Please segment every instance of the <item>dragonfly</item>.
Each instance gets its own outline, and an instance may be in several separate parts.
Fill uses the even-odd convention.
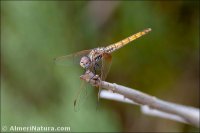
[[[68,65],[71,64],[79,64],[84,70],[85,68],[85,72],[92,72],[96,75],[98,70],[99,72],[99,76],[101,80],[105,80],[109,71],[111,65],[112,59],[112,55],[110,54],[118,50],[129,43],[146,34],[150,32],[151,30],[151,28],[147,28],[122,40],[115,43],[109,45],[105,47],[100,47],[87,50],[80,51],[75,53],[63,56],[57,57],[55,60],[56,64]],[[101,90],[100,86],[99,88],[98,98],[99,100],[99,95]],[[76,105],[76,101],[75,99],[74,105]],[[80,93],[79,94],[80,96]]]

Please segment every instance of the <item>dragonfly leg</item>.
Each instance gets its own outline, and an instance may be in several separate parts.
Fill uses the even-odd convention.
[[[94,70],[94,72],[95,76],[97,73],[97,69],[99,68],[100,70],[100,65],[97,63],[95,63],[93,68]],[[99,77],[99,76],[98,75],[98,77]]]
[[[94,65],[94,75],[96,75],[96,67]]]
[[[99,76],[93,73],[89,70],[88,70],[84,73],[91,76],[88,77],[90,77],[88,82],[92,82],[90,81],[93,80],[95,81],[95,86],[99,86],[97,84],[98,82],[97,81],[99,80]],[[94,70],[95,70],[95,69],[94,68]]]
[[[97,63],[95,63],[95,67],[101,68],[99,67],[101,66]]]
[[[85,74],[81,76],[84,76],[89,79],[87,82],[89,82],[90,84],[91,80],[93,80],[96,82],[92,84],[97,87],[98,87],[98,82],[99,84],[100,79],[99,75],[94,74],[93,72],[88,69],[89,70],[86,70]]]
[[[92,79],[93,80],[95,81],[95,84],[97,84],[97,80],[98,82],[99,76],[98,75],[94,75],[90,78],[89,83]]]
[[[96,72],[99,68],[100,70],[100,65],[97,63],[95,63],[93,68],[94,70],[95,76],[96,74]]]

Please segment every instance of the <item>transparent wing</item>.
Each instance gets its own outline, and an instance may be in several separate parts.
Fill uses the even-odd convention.
[[[104,53],[102,57],[101,70],[101,80],[104,81],[105,80],[110,69],[111,64],[112,62],[112,58],[111,54],[105,53]],[[98,98],[97,109],[99,105],[99,103],[100,93],[102,89],[100,85],[99,87]]]
[[[78,91],[78,92],[74,101],[74,111],[76,112],[80,110],[80,108],[84,103],[87,99],[90,94],[90,91],[88,90],[94,90],[92,89],[88,89],[89,87],[89,86],[84,80],[83,82],[82,80],[81,85]]]
[[[76,97],[74,101],[74,109],[75,111],[79,111],[80,107],[79,109],[80,106],[80,102],[81,103],[84,101],[81,102],[81,99],[85,99],[87,96],[87,90],[86,85],[84,81],[83,82],[82,80],[81,85],[79,89]]]
[[[104,53],[102,57],[102,61],[101,74],[101,80],[105,80],[110,69],[111,64],[112,62],[112,58],[111,54],[105,53]]]
[[[79,64],[81,57],[82,57],[89,54],[91,50],[85,50],[72,54],[63,56],[55,58],[54,60],[56,64],[61,65],[70,66],[75,64]]]

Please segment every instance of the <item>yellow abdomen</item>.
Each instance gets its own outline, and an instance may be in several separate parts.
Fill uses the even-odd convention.
[[[105,48],[107,52],[108,53],[112,53],[114,51],[119,49],[124,46],[130,42],[131,42],[136,39],[146,34],[151,31],[151,28],[147,28],[149,29],[146,29],[142,31],[128,37],[116,43],[110,45]]]

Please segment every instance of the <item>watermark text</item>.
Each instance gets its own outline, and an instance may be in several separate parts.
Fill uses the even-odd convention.
[[[14,126],[2,126],[2,127],[1,131],[4,132],[70,132],[70,127],[68,126],[56,126],[58,127],[50,126],[18,126],[12,125]]]

